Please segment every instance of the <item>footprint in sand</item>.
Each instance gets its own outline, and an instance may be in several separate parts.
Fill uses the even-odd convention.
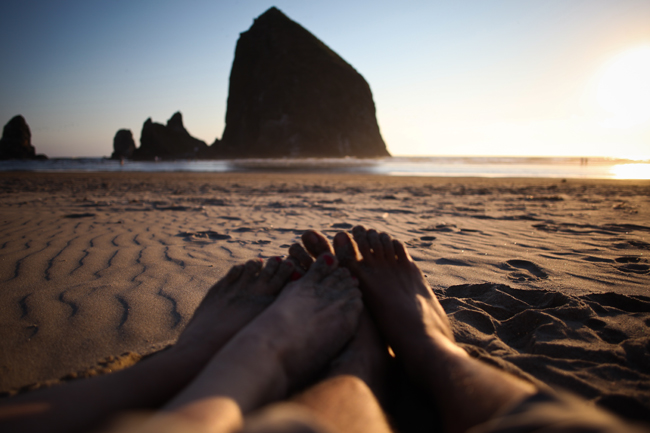
[[[508,278],[514,281],[518,282],[533,281],[548,278],[548,274],[540,267],[534,263],[526,260],[514,259],[513,260],[509,260],[501,266],[502,270],[513,271],[509,273]]]
[[[184,237],[186,241],[203,242],[207,242],[216,240],[220,240],[231,239],[231,235],[222,234],[211,230],[206,231],[192,232],[181,232],[176,236]]]
[[[431,232],[452,232],[457,231],[457,226],[454,224],[449,224],[443,223],[434,226],[430,226],[423,228],[421,228],[422,231]]]
[[[650,265],[647,264],[647,259],[643,259],[639,256],[625,256],[614,259],[614,262],[621,265],[616,267],[618,270],[623,272],[630,273],[646,274],[650,273]]]
[[[90,217],[94,217],[97,215],[93,213],[73,213],[75,214],[70,214],[64,215],[64,218],[68,218],[73,219]]]

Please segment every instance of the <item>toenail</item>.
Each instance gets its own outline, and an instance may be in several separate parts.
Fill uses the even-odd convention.
[[[329,254],[325,254],[324,257],[324,259],[327,265],[332,265],[334,262],[334,258]]]
[[[296,271],[295,271],[291,274],[290,279],[293,281],[300,279],[302,276],[302,274]]]
[[[278,256],[275,256],[273,259],[277,262],[280,263],[278,262],[282,262],[282,258]]]

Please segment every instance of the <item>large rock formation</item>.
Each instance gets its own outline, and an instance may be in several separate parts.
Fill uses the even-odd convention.
[[[132,157],[136,148],[136,145],[134,140],[133,135],[131,130],[123,129],[119,129],[114,138],[113,144],[114,150],[111,157],[113,159],[128,159]]]
[[[379,130],[375,115],[375,108],[370,88],[362,76],[350,65],[308,31],[273,7],[254,21],[250,29],[240,35],[231,72],[225,129],[221,142],[212,146],[214,154],[221,157],[341,157],[346,156],[369,157],[389,156]]]
[[[37,155],[34,147],[31,143],[31,133],[30,129],[22,115],[15,115],[4,127],[2,137],[0,140],[0,160],[13,159],[47,159],[46,155]]]
[[[176,112],[168,121],[166,125],[155,123],[150,118],[145,121],[142,129],[140,141],[140,147],[134,150],[133,159],[142,159],[146,160],[159,158],[162,159],[188,159],[195,158],[201,155],[206,151],[207,147],[206,143],[191,136],[183,126],[182,116],[180,112]]]

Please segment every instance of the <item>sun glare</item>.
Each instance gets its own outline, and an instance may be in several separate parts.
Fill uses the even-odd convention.
[[[650,180],[650,164],[644,163],[634,163],[632,164],[624,164],[614,165],[610,170],[612,174],[614,179],[622,179],[645,180]]]
[[[615,58],[603,72],[598,85],[597,96],[600,106],[613,116],[606,121],[606,126],[625,128],[633,127],[650,120],[650,46],[645,46],[626,51]]]

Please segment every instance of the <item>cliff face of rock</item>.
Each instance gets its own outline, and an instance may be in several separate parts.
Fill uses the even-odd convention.
[[[257,18],[249,30],[240,35],[231,72],[225,129],[221,142],[216,142],[210,152],[219,157],[376,157],[389,156],[379,130],[371,91],[366,81],[356,70],[308,31],[273,7]]]
[[[128,159],[132,157],[135,151],[136,147],[132,132],[131,130],[121,129],[116,134],[114,138],[113,143],[114,150],[111,157],[113,159]]]
[[[0,160],[15,159],[47,159],[46,155],[37,155],[34,147],[31,143],[31,133],[30,129],[22,115],[17,115],[10,120],[4,127],[2,137],[0,140]]]
[[[134,150],[133,155],[133,159],[146,160],[150,160],[158,158],[163,159],[190,159],[195,158],[201,155],[206,151],[207,147],[206,143],[191,136],[184,127],[181,113],[177,111],[168,121],[166,125],[152,122],[151,118],[147,119],[143,125],[140,141],[140,147]]]

